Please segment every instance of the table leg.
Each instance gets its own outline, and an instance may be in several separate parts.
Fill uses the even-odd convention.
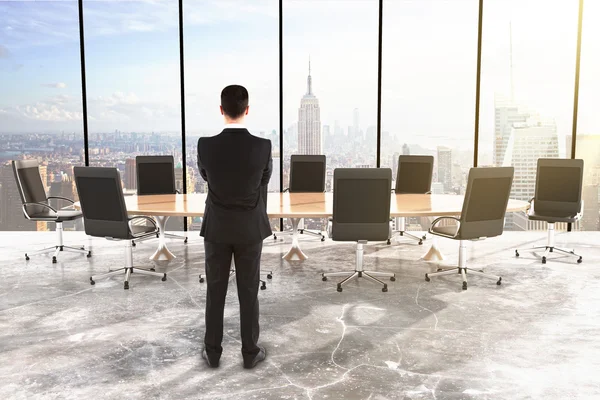
[[[426,261],[440,261],[444,259],[444,257],[437,245],[437,239],[434,237],[432,237],[432,244],[426,254],[422,256],[422,259]]]
[[[289,218],[292,225],[292,245],[290,249],[282,258],[289,261],[295,258],[293,257],[297,255],[297,259],[301,260],[306,260],[308,257],[304,254],[300,248],[298,239],[299,237],[299,233],[298,229],[301,218]]]
[[[155,252],[149,259],[158,261],[169,260],[176,258],[176,256],[171,253],[167,247],[166,244],[165,232],[166,224],[169,218],[168,216],[154,216],[156,221],[159,229],[159,241],[158,248]]]

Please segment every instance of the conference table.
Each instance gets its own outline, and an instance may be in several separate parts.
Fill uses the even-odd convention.
[[[204,215],[205,202],[207,194],[182,194],[127,196],[125,198],[128,214],[153,216],[156,220],[160,231],[158,249],[150,258],[154,260],[169,260],[175,257],[167,247],[164,229],[169,217],[195,217]],[[267,206],[267,213],[270,218],[288,218],[292,227],[292,240],[291,249],[282,257],[287,260],[299,259],[304,261],[308,257],[300,250],[298,225],[303,218],[327,218],[332,217],[333,205],[333,193],[285,193],[268,193]],[[392,194],[390,212],[390,217],[424,217],[459,216],[462,210],[463,200],[463,195],[437,194]],[[507,212],[516,212],[526,210],[529,204],[524,201],[510,199],[507,206]],[[434,242],[422,259],[427,260],[444,259]]]

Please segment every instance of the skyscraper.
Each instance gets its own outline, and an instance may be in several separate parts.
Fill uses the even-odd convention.
[[[309,72],[307,80],[307,93],[302,97],[298,115],[298,150],[299,154],[308,155],[316,155],[323,154],[322,147],[321,125],[320,116],[320,109],[318,100],[312,90],[312,82],[310,60],[309,61]]]
[[[514,124],[522,123],[526,122],[529,117],[529,114],[520,110],[511,100],[505,99],[499,96],[496,96],[495,101],[495,109],[494,113],[495,117],[494,138],[494,145],[493,160],[494,166],[502,166],[503,164],[507,146],[512,130]]]
[[[452,187],[452,156],[451,149],[447,147],[442,146],[438,146],[437,151],[437,160],[438,178],[438,182],[443,183],[444,191],[447,192],[451,191]]]
[[[353,126],[352,131],[354,138],[354,139],[358,141],[362,139],[362,137],[359,124],[359,109],[355,108],[353,112]]]
[[[126,159],[125,165],[125,169],[124,184],[126,189],[137,189],[136,180],[136,166],[135,159]]]

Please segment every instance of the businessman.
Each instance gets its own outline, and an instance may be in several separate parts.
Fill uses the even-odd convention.
[[[231,85],[224,88],[221,93],[221,113],[224,117],[225,127],[217,136],[200,138],[198,142],[198,165],[201,176],[208,182],[208,193],[201,233],[204,238],[206,279],[207,285],[204,350],[202,356],[210,367],[218,367],[222,350],[224,308],[232,257],[235,264],[239,304],[243,362],[245,368],[253,368],[266,357],[265,348],[258,346],[259,328],[259,308],[258,297],[262,241],[272,234],[266,210],[266,200],[267,186],[272,173],[271,141],[251,135],[244,125],[244,119],[249,110],[247,90],[243,86]]]

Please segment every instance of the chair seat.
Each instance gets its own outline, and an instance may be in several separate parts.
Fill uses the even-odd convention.
[[[131,225],[130,227],[132,235],[135,238],[146,235],[152,233],[156,233],[157,231],[155,227],[154,226],[138,225]]]
[[[29,216],[31,220],[59,222],[70,221],[78,219],[82,217],[81,211],[75,210],[58,210],[56,215],[50,212],[42,212],[33,214]]]
[[[430,229],[430,232],[434,234],[438,234],[442,236],[453,238],[454,238],[455,235],[457,230],[457,226],[456,225],[452,225],[450,226],[435,226]]]
[[[549,223],[556,223],[560,222],[567,223],[573,223],[578,222],[579,218],[576,214],[575,216],[571,215],[571,216],[560,215],[556,213],[544,213],[544,215],[537,213],[533,210],[529,209],[528,218],[531,220],[541,221],[545,221]]]

